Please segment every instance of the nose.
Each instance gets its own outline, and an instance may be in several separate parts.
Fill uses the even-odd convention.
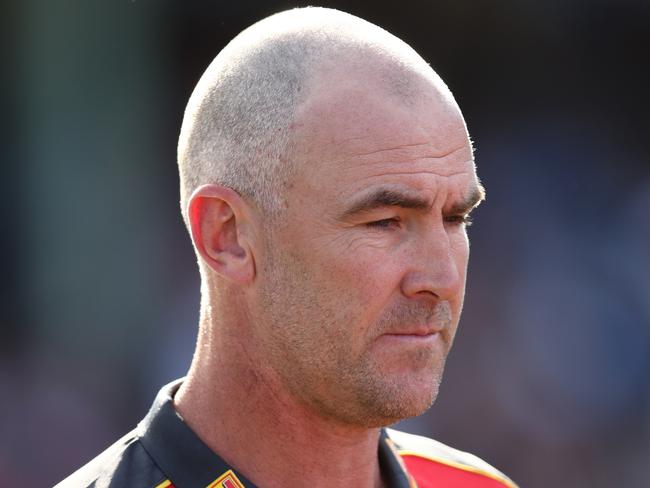
[[[434,297],[441,300],[449,300],[464,292],[464,278],[468,255],[467,240],[454,244],[445,228],[441,226],[440,228],[430,230],[426,235],[417,237],[409,248],[408,265],[401,284],[402,292],[406,297],[417,298]]]

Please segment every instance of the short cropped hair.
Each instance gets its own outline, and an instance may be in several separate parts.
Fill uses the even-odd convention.
[[[188,102],[178,143],[178,158],[181,186],[181,209],[187,225],[187,201],[194,189],[205,183],[217,183],[231,188],[257,206],[271,220],[278,216],[284,203],[283,191],[294,175],[297,163],[292,157],[293,138],[291,128],[297,108],[309,95],[310,81],[322,63],[350,62],[351,68],[383,64],[377,61],[387,61],[391,68],[385,74],[389,88],[403,97],[409,90],[406,72],[418,72],[446,91],[446,86],[417,53],[404,42],[377,26],[354,16],[332,9],[308,7],[286,11],[267,18],[249,27],[232,40],[218,55],[203,74]]]

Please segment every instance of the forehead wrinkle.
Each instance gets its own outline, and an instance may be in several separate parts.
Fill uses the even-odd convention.
[[[349,157],[356,158],[361,158],[367,156],[377,155],[382,153],[395,151],[406,150],[424,146],[426,147],[430,147],[432,143],[426,142],[421,143],[405,144],[392,147],[374,150],[367,152],[350,154]],[[417,158],[420,159],[442,159],[451,155],[458,151],[468,147],[464,144],[451,150],[442,152],[422,155],[414,155],[413,159]]]
[[[389,171],[377,173],[360,178],[360,180],[366,180],[388,176],[399,175],[406,175],[410,176],[415,175],[432,175],[440,177],[449,178],[466,175],[470,172],[470,169],[463,171],[458,171],[447,173],[442,173],[437,171],[431,170],[420,170],[406,171],[397,169],[394,171]]]
[[[372,149],[374,150],[358,153],[353,153],[349,156],[354,157],[360,157],[364,156],[373,155],[389,151],[395,151],[405,149],[409,149],[423,146],[427,146],[430,144],[427,142],[417,142],[419,143],[406,144],[402,144],[395,146],[379,149]]]
[[[387,172],[378,173],[378,175],[391,174],[414,174],[418,173],[427,174],[433,174],[441,176],[453,176],[465,173],[465,170],[446,172],[441,171],[446,166],[452,166],[436,158],[418,157],[415,161],[407,160],[369,161],[356,163],[357,168],[362,166],[362,168],[375,166],[380,170],[384,167],[392,167],[397,166],[396,170]],[[476,167],[473,159],[459,163],[453,163],[454,165],[459,164],[466,164],[470,165],[467,169]],[[407,165],[417,167],[411,171],[402,170],[398,167]],[[423,165],[436,165],[430,170],[416,168]],[[347,168],[342,168],[343,172],[344,170],[355,171],[355,167],[351,166]],[[338,162],[345,163],[350,161],[344,160],[337,161]]]
[[[419,144],[419,143],[386,148],[368,152],[347,154],[334,158],[329,161],[340,167],[343,171],[354,171],[356,167],[367,167],[376,166],[380,169],[384,166],[394,166],[401,167],[408,165],[418,169],[426,165],[438,167],[445,165],[454,166],[468,164],[466,165],[474,167],[474,158],[470,150],[467,154],[458,152],[470,148],[465,144],[444,152],[436,151],[430,143]],[[456,161],[456,152],[461,157],[465,155],[468,159],[464,161]],[[437,173],[443,176],[454,174],[446,173],[442,170]],[[421,146],[424,150],[413,149]],[[401,172],[398,168],[397,172]]]

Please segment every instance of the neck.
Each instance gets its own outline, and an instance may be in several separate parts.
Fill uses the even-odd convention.
[[[340,482],[349,486],[375,488],[382,486],[377,453],[379,430],[347,425],[325,418],[290,395],[273,372],[268,370],[248,342],[251,336],[245,333],[246,325],[216,324],[207,313],[202,315],[202,325],[196,354],[186,380],[178,391],[174,401],[175,407],[189,426],[214,452],[258,486],[271,487],[295,486],[298,479],[301,486],[324,487]],[[239,334],[231,335],[215,331],[237,330]]]

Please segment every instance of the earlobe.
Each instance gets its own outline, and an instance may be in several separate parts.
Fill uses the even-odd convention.
[[[246,211],[246,204],[238,194],[231,189],[217,185],[203,185],[194,192],[188,202],[188,212],[192,241],[203,261],[218,274],[232,282],[243,285],[250,283],[254,277],[255,271],[254,261],[251,248],[246,237],[242,231],[245,227]]]

